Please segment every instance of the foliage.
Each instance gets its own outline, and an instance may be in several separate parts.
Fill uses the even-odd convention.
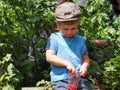
[[[20,72],[16,69],[12,63],[13,59],[12,61],[11,54],[8,54],[0,60],[0,67],[1,65],[0,70],[0,86],[2,86],[2,90],[15,90],[15,87],[17,87],[17,84],[20,83],[20,82],[23,78],[23,76],[21,76]]]
[[[89,0],[87,3],[88,6],[82,10],[81,21],[78,33],[79,34],[85,37],[86,39],[88,49],[90,58],[91,60],[91,66],[88,75],[88,77],[92,83],[96,83],[96,80],[99,81],[99,84],[104,84],[111,83],[108,81],[107,83],[104,81],[104,77],[108,78],[108,79],[110,78],[106,76],[104,72],[107,69],[104,69],[104,63],[109,62],[110,59],[115,57],[119,55],[120,51],[120,16],[115,15],[113,11],[112,6],[109,1],[105,0]],[[92,41],[94,41],[95,40],[107,40],[107,43],[100,47],[95,45]],[[119,84],[117,81],[114,81],[114,83]],[[115,67],[114,65],[113,67]],[[114,75],[113,77],[115,77]]]
[[[5,82],[9,84],[8,85],[3,83],[4,84],[0,84],[0,86],[6,85],[6,87],[12,86],[11,87],[12,89],[13,85],[15,87],[18,85],[19,86],[34,86],[38,80],[44,78],[48,80],[49,80],[49,64],[46,64],[45,59],[45,49],[46,39],[49,35],[51,31],[50,30],[54,25],[53,17],[54,19],[53,11],[56,4],[56,2],[52,2],[49,0],[1,0],[0,3],[0,49],[0,58],[2,58],[9,53],[11,54],[12,61],[10,65],[11,69],[14,68],[22,75],[15,78],[16,84],[16,85],[8,83],[8,81]],[[4,71],[1,70],[0,72],[4,77],[5,78],[1,79],[5,81],[8,76],[7,75]],[[10,78],[11,82],[12,82],[14,78],[11,78],[16,76],[14,76],[14,74],[18,72],[15,72],[14,71],[13,76]],[[22,77],[22,81],[19,81],[21,76],[24,77],[23,79]],[[6,64],[2,64],[4,65],[2,66],[7,68]],[[16,81],[18,78],[19,83]]]
[[[104,63],[104,69],[105,67],[104,74],[105,74],[104,78],[104,82],[108,84],[109,85],[110,85],[115,88],[116,87],[120,85],[119,82],[120,84],[120,70],[119,72],[120,68],[120,55],[116,56],[118,57],[112,58],[108,61]]]
[[[43,80],[37,82],[36,87],[42,86],[46,89],[45,90],[47,89],[52,88],[52,83],[49,81],[47,81],[43,79]]]
[[[96,84],[96,80],[101,77],[98,76],[101,75],[102,71],[102,70],[96,61],[92,60],[89,61],[91,61],[91,65],[88,71],[88,75],[89,75],[88,79],[90,80],[92,84]]]

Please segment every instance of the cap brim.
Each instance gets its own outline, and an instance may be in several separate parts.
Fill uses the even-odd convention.
[[[80,18],[66,18],[68,19],[60,18],[56,18],[57,21],[69,21],[78,20]]]

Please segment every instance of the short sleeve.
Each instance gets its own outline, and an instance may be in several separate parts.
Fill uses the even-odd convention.
[[[51,49],[56,51],[56,42],[54,38],[54,35],[52,33],[48,40],[46,46],[46,50]]]
[[[83,55],[88,54],[88,51],[86,45],[85,39],[83,39],[82,52],[82,56],[85,56]]]

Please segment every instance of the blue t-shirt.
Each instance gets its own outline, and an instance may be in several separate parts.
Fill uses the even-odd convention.
[[[79,70],[81,66],[82,62],[83,59],[82,59],[85,54],[88,54],[87,49],[85,43],[85,39],[79,35],[75,35],[74,37],[70,38],[65,37],[60,33],[62,32],[55,32],[57,33],[52,33],[49,39],[48,40],[46,47],[46,50],[49,49],[55,50],[56,51],[56,55],[64,59],[69,61],[73,64],[77,71],[78,70]],[[66,67],[60,67],[53,65],[51,65],[51,71],[50,73],[51,77],[51,81],[55,82],[54,81],[69,79],[68,78],[68,69],[67,71]]]

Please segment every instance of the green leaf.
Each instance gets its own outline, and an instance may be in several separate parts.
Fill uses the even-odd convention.
[[[12,63],[10,63],[7,68],[7,70],[10,76],[8,77],[11,78],[14,76],[15,76],[15,75],[14,71],[13,71],[15,67],[14,67]]]
[[[13,85],[6,84],[8,85],[3,86],[2,89],[3,90],[15,90]]]
[[[12,54],[7,54],[6,56],[2,58],[2,63],[8,62],[12,60],[11,55]]]

